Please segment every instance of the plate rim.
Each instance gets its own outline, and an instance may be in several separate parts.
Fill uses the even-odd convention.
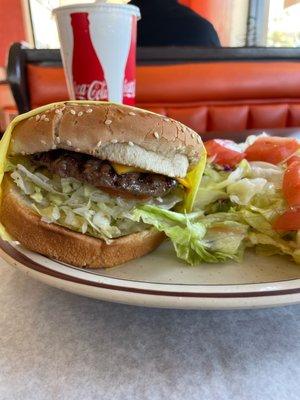
[[[37,262],[21,252],[9,243],[0,240],[0,252],[2,257],[11,264],[16,262],[25,267],[47,276],[71,283],[83,285],[87,287],[92,287],[116,292],[131,293],[134,295],[161,296],[171,298],[209,299],[214,299],[218,300],[227,299],[252,299],[291,295],[300,295],[300,279],[297,278],[284,281],[278,281],[277,285],[272,282],[260,284],[247,284],[256,287],[260,285],[268,286],[263,289],[265,290],[225,292],[227,291],[210,292],[170,291],[159,289],[150,289],[144,288],[123,286],[85,279],[67,274],[50,268]],[[296,281],[297,287],[289,288],[275,288],[281,283],[289,282],[290,281]],[[158,284],[158,286],[168,286],[168,283]],[[220,288],[220,285],[209,285],[211,289],[214,286]],[[57,262],[40,255],[42,257],[55,263]],[[109,277],[110,280],[118,281],[118,278],[113,278]],[[239,285],[225,285],[231,288]],[[89,272],[80,269],[78,272]],[[99,278],[107,278],[99,274]],[[207,285],[196,285],[199,287],[204,287]],[[69,268],[66,264],[64,268]],[[148,286],[152,284],[149,281]]]

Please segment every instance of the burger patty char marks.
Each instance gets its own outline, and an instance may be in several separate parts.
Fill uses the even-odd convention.
[[[80,181],[88,183],[111,194],[119,196],[143,198],[164,196],[171,190],[177,186],[177,180],[166,176],[153,173],[126,173],[119,176],[108,161],[102,160],[85,154],[61,150],[53,150],[53,151],[38,153],[31,155],[31,162],[35,165],[45,167],[51,172],[65,178],[70,177],[76,178]]]

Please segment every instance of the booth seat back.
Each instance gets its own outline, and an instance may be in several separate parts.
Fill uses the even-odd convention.
[[[227,62],[208,62],[172,65],[165,65],[137,66],[137,87],[136,106],[169,116],[182,122],[199,132],[224,131],[241,131],[247,129],[268,129],[300,126],[300,62],[270,61],[264,62],[256,61]],[[30,63],[27,67],[28,89],[32,108],[48,103],[67,99],[68,95],[62,67],[47,67]]]

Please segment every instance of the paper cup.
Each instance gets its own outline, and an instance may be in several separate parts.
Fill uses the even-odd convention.
[[[70,99],[91,100],[105,100],[132,105],[135,103],[136,37],[137,21],[140,17],[139,8],[131,5],[119,4],[96,3],[96,4],[79,4],[57,8],[53,11],[56,18],[61,46],[61,52]]]

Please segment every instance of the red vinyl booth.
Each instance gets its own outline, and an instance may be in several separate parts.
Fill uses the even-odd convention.
[[[188,125],[199,132],[220,131],[241,131],[247,129],[268,129],[300,126],[300,70],[298,62],[245,62],[211,62],[171,65],[164,65],[138,66],[137,71],[137,106],[157,112],[179,120]],[[51,67],[29,64],[27,68],[28,88],[30,96],[31,109],[43,104],[67,99],[68,95],[62,67]]]
[[[230,132],[240,132],[246,130],[271,130],[283,128],[300,128],[300,49],[254,48],[225,48],[213,49],[193,47],[166,47],[146,48],[137,48],[137,82],[136,105],[143,108],[177,119],[206,136],[224,132],[224,136],[228,136]],[[29,49],[18,43],[14,43],[10,48],[8,60],[8,79],[19,111],[23,112],[47,103],[66,100],[68,96],[59,50],[51,49]]]

